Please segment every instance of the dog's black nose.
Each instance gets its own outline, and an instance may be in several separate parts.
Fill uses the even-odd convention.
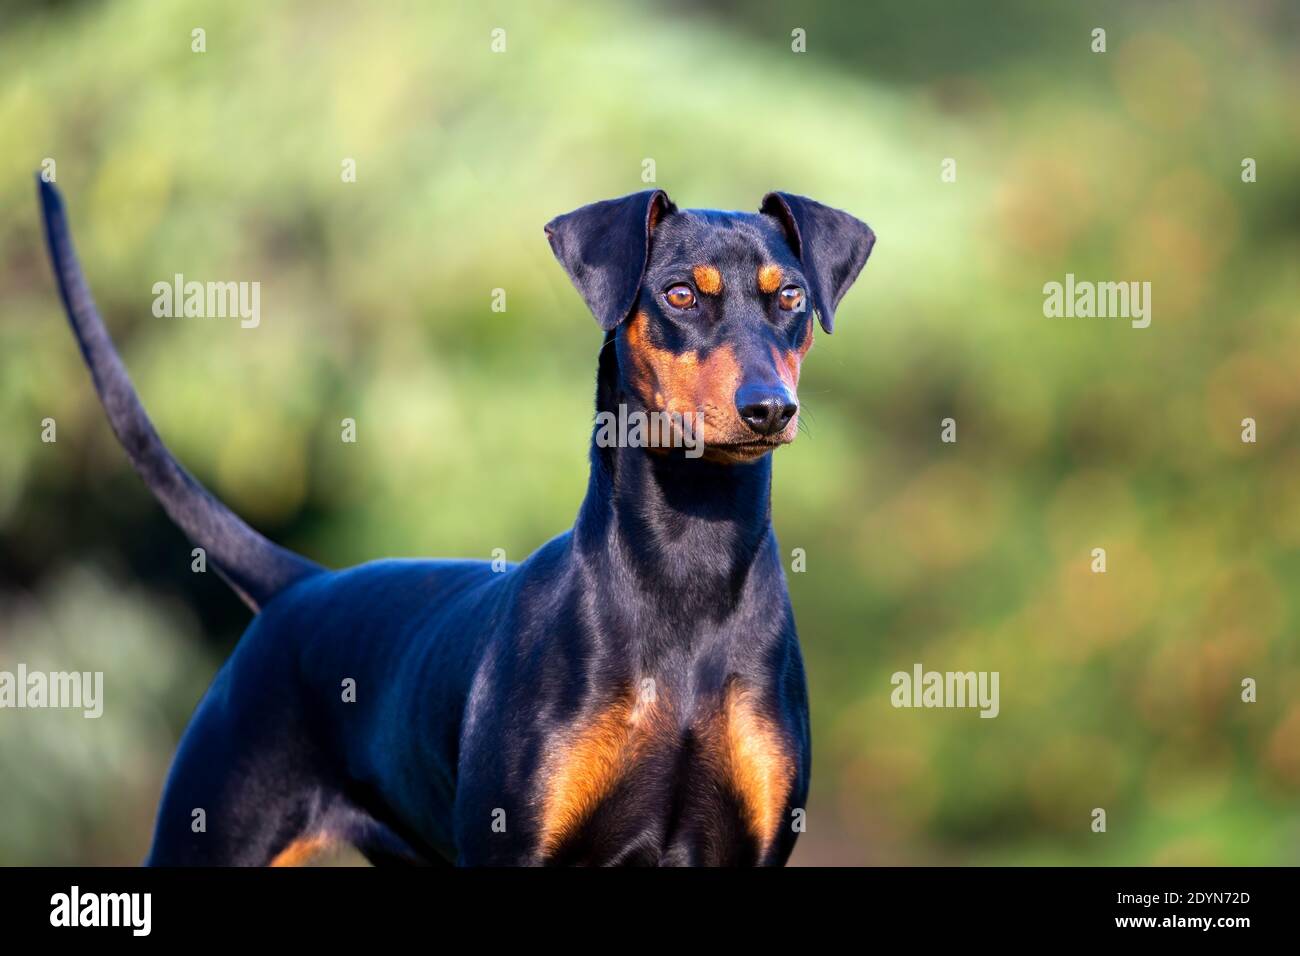
[[[796,413],[798,406],[784,390],[767,387],[741,386],[736,395],[736,406],[741,419],[753,430],[762,436],[770,436],[784,429]]]

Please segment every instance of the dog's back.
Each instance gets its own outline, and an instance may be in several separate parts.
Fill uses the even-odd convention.
[[[203,862],[262,864],[276,857],[292,841],[349,842],[375,860],[429,863],[455,859],[452,817],[459,745],[455,729],[471,684],[494,604],[503,598],[511,572],[495,573],[486,561],[383,560],[340,571],[321,571],[284,590],[262,608],[200,703],[171,768],[149,858],[154,865]],[[237,846],[227,845],[219,836],[193,832],[191,810],[196,806],[216,820],[240,820]],[[420,782],[413,787],[408,767],[422,767]]]

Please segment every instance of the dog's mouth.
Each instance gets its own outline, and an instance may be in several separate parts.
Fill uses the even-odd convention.
[[[730,442],[711,443],[705,446],[704,457],[710,460],[728,462],[743,462],[754,461],[778,447],[789,443],[794,439],[781,435],[759,438]]]
[[[688,430],[675,421],[672,430],[672,445],[686,447],[688,459],[700,457],[711,462],[731,464],[757,461],[776,448],[793,442],[798,430],[795,419],[777,433],[761,435],[745,426],[736,418],[717,414],[718,407],[707,403],[695,412],[665,411],[661,400],[647,406],[660,414],[699,415]]]

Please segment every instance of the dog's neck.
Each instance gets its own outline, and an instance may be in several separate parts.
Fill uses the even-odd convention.
[[[577,550],[590,566],[604,568],[601,588],[630,587],[671,605],[676,612],[716,621],[727,616],[743,599],[746,581],[765,548],[772,548],[770,514],[771,463],[769,455],[749,464],[726,464],[686,456],[682,448],[599,447],[592,432],[590,483],[574,529]],[[612,343],[602,350],[596,409],[617,414],[618,404],[635,402],[618,387]]]

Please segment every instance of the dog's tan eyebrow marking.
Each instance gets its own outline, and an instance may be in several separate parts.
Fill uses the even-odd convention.
[[[722,278],[718,269],[710,265],[696,265],[692,270],[696,285],[701,293],[709,295],[718,295],[722,289]]]
[[[766,264],[759,267],[757,274],[757,281],[758,287],[761,292],[769,294],[774,292],[779,288],[783,278],[783,272],[779,266],[772,264]]]

